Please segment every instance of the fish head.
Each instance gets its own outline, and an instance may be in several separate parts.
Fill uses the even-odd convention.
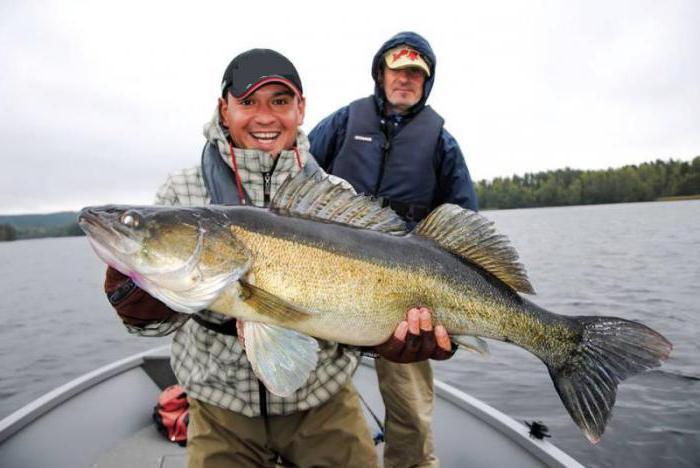
[[[80,211],[79,225],[86,234],[93,249],[104,262],[131,278],[137,285],[175,310],[186,313],[192,313],[204,309],[218,297],[223,290],[247,271],[251,262],[250,252],[231,232],[227,216],[223,211],[208,207],[173,207],[151,206],[147,207],[108,205],[97,207],[87,207]]]

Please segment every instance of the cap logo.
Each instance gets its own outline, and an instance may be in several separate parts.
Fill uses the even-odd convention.
[[[410,49],[404,48],[399,51],[400,52],[392,53],[392,63],[395,62],[402,57],[406,56],[409,60],[414,61],[415,61],[419,58],[419,54],[415,51]]]
[[[400,45],[386,52],[384,56],[385,65],[390,68],[396,70],[409,67],[419,68],[425,72],[426,77],[431,77],[431,70],[425,58],[416,50],[406,45]]]

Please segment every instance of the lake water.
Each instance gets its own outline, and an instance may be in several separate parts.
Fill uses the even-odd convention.
[[[494,211],[485,212],[502,234],[507,234],[518,251],[538,294],[530,299],[549,310],[563,315],[609,315],[641,321],[665,335],[675,346],[670,358],[660,369],[628,379],[620,386],[614,413],[600,444],[591,445],[570,419],[554,389],[544,365],[526,351],[511,345],[490,341],[491,356],[483,359],[461,351],[451,360],[435,365],[435,375],[519,420],[541,420],[551,429],[552,442],[589,467],[700,467],[700,201],[687,201]],[[0,243],[0,418],[50,390],[86,372],[125,356],[169,342],[169,338],[141,338],[128,335],[101,292],[104,268],[83,238],[60,238]]]

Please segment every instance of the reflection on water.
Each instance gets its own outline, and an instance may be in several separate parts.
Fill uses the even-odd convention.
[[[630,204],[485,212],[500,232],[508,235],[519,253],[538,294],[530,299],[550,311],[566,315],[610,315],[641,321],[664,334],[675,345],[670,359],[660,370],[631,378],[621,385],[612,419],[601,442],[593,447],[571,421],[557,395],[544,365],[522,348],[491,341],[491,357],[483,358],[462,351],[449,361],[436,365],[436,376],[481,399],[519,420],[543,420],[553,434],[552,441],[587,466],[674,466],[687,467],[700,465],[700,363],[698,287],[700,283],[700,200],[687,202]],[[127,355],[166,343],[168,339],[137,338],[127,334],[101,292],[104,268],[82,237],[0,243],[0,319],[0,418],[74,377]]]

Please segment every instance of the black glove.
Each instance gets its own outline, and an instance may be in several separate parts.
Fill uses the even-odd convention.
[[[155,298],[136,286],[130,278],[112,267],[108,267],[104,284],[105,291],[110,302],[124,323],[140,328],[153,323],[168,321],[177,313]]]

